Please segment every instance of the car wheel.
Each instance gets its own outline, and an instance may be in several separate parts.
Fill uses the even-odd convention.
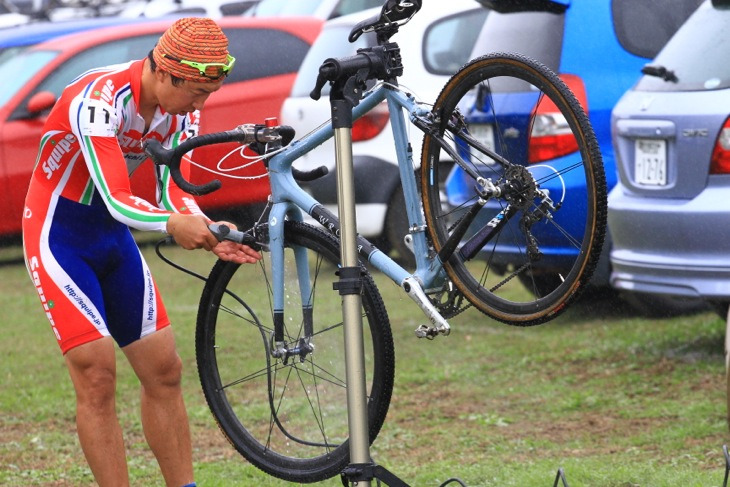
[[[535,273],[528,275],[524,273],[518,274],[518,279],[527,290],[536,296],[544,296],[548,294],[560,284],[560,278],[558,272],[546,272],[544,273]]]
[[[708,311],[709,307],[705,301],[695,298],[689,298],[676,296],[629,292],[621,292],[621,298],[631,306],[633,310],[646,317],[653,318],[661,318],[665,317],[687,315],[701,312]]]
[[[405,209],[405,200],[402,188],[397,185],[390,199],[385,222],[385,234],[387,242],[387,247],[397,255],[393,256],[395,260],[405,267],[410,268],[415,267],[415,258],[412,252],[405,243],[405,237],[408,233],[408,228],[409,224]]]
[[[730,306],[730,302],[726,301],[716,300],[709,300],[707,303],[711,310],[715,312],[722,320],[726,320],[728,317],[728,313]]]
[[[726,312],[725,314],[726,328],[724,352],[725,354],[726,383],[726,402],[727,406],[726,415],[728,429],[730,430],[730,313],[727,306],[728,303],[724,303]]]

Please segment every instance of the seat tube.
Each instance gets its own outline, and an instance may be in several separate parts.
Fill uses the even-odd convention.
[[[409,233],[413,235],[414,255],[421,268],[425,267],[428,250],[425,235],[425,223],[421,207],[417,184],[414,172],[412,149],[407,135],[405,119],[402,106],[394,97],[396,95],[389,95],[387,100],[392,130],[396,149],[400,178],[406,204],[406,212],[408,220]]]

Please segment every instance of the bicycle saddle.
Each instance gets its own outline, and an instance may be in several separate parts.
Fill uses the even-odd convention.
[[[356,24],[349,35],[348,39],[351,43],[355,41],[365,32],[373,32],[385,34],[386,39],[393,35],[397,31],[399,26],[407,23],[410,19],[421,7],[422,0],[386,0],[380,13]]]

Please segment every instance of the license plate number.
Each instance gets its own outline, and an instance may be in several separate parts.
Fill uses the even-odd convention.
[[[654,186],[663,186],[667,184],[667,172],[666,141],[662,140],[648,139],[639,139],[635,141],[635,181],[637,184]]]
[[[488,124],[469,124],[469,133],[479,142],[491,151],[495,151],[494,132],[492,125]],[[470,155],[472,163],[476,164],[481,163],[491,165],[495,163],[495,161],[482,152],[478,151],[470,146]]]

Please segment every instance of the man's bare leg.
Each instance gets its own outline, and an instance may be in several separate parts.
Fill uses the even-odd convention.
[[[188,419],[182,396],[181,380],[182,374],[182,363],[176,349],[171,327],[166,327],[127,346],[122,349],[141,382],[141,395],[142,423],[146,439],[156,457],[166,483],[170,487],[179,487],[193,482],[192,451]]]
[[[115,405],[116,368],[114,343],[110,336],[70,349],[64,356],[76,393],[76,422],[79,439],[86,459],[98,484],[102,487],[115,486],[129,486],[129,481],[122,432],[116,413]]]

